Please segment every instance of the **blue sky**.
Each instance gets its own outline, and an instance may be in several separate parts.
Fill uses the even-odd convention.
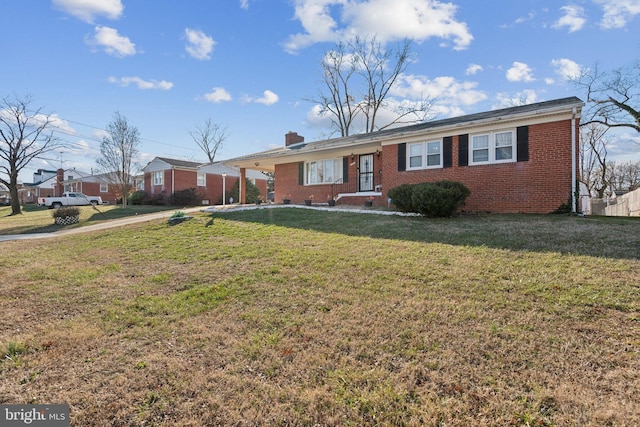
[[[217,161],[282,146],[286,132],[295,130],[309,141],[329,136],[328,120],[318,117],[308,99],[314,97],[320,87],[322,57],[336,42],[357,34],[363,36],[375,34],[378,40],[392,46],[406,37],[413,38],[415,61],[410,64],[392,94],[391,102],[411,101],[425,95],[435,98],[434,112],[438,119],[504,107],[520,100],[536,102],[569,96],[585,97],[568,79],[583,67],[617,68],[640,58],[640,0],[401,0],[34,0],[20,1],[0,0],[3,24],[0,28],[0,96],[32,96],[32,106],[55,116],[60,136],[70,148],[50,154],[49,159],[35,162],[19,176],[30,183],[35,169],[76,168],[89,173],[95,166],[103,131],[117,111],[138,128],[142,140],[140,162],[142,166],[156,156],[199,161],[206,159],[189,134],[208,119],[226,128],[228,135]],[[640,137],[630,132],[620,132],[609,153],[613,160],[640,160]]]

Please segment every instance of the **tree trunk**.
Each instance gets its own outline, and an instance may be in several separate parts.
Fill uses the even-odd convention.
[[[21,214],[21,206],[19,198],[17,178],[17,174],[11,174],[10,179],[10,183],[9,187],[12,211],[11,215],[16,215]]]

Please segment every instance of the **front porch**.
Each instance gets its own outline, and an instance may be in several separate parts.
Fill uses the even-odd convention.
[[[382,197],[382,191],[381,174],[364,174],[366,175],[361,175],[359,179],[352,182],[342,182],[342,180],[331,185],[331,194],[333,199],[337,202],[341,200],[346,204],[360,204],[366,200],[375,200],[378,198]]]

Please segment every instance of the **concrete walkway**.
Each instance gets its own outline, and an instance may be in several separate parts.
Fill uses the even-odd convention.
[[[132,216],[119,219],[110,220],[90,225],[47,233],[32,233],[8,235],[0,235],[0,242],[6,241],[51,238],[95,231],[119,227],[130,224],[138,223],[160,219],[169,218],[176,212],[169,210],[168,211]],[[203,211],[201,206],[196,208],[180,209],[180,211],[187,213]]]

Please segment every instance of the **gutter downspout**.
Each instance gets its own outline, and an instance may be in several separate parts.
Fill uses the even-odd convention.
[[[175,191],[175,168],[172,167],[171,172],[171,196],[173,196]]]
[[[571,152],[572,159],[571,180],[571,196],[572,206],[571,210],[574,215],[577,211],[576,188],[576,107],[573,107],[572,113],[571,126],[571,141],[572,145]]]

